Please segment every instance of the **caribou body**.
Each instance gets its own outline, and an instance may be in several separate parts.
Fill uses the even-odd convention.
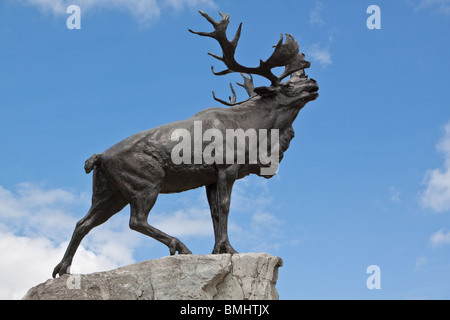
[[[219,135],[206,137],[207,130],[214,129],[223,138],[227,136],[227,129],[246,134],[252,130],[258,135],[265,132],[269,138],[275,129],[279,140],[277,146],[277,166],[294,135],[292,124],[306,103],[318,97],[318,86],[316,81],[305,76],[304,69],[311,65],[299,51],[298,43],[289,34],[283,43],[283,34],[270,58],[253,68],[245,67],[235,62],[234,53],[240,36],[241,24],[232,42],[227,40],[226,31],[229,21],[229,15],[220,13],[223,19],[217,22],[204,12],[199,12],[215,27],[213,32],[190,32],[216,39],[222,48],[223,56],[210,55],[224,63],[228,69],[213,74],[223,75],[233,72],[240,72],[245,80],[242,85],[249,95],[249,99],[243,102],[236,103],[236,97],[232,86],[233,96],[228,102],[213,97],[229,107],[212,108],[201,111],[188,119],[171,123],[132,135],[101,153],[92,155],[85,163],[86,174],[93,171],[92,205],[87,215],[77,223],[64,257],[54,269],[53,277],[67,273],[75,253],[84,236],[93,228],[103,223],[126,206],[130,205],[130,228],[152,237],[168,246],[170,254],[190,254],[190,250],[178,239],[167,234],[148,224],[148,215],[160,193],[176,193],[205,186],[212,217],[215,239],[213,253],[236,253],[228,239],[227,224],[232,188],[235,181],[253,173],[270,179],[277,171],[262,171],[272,165],[250,154],[251,150],[260,150],[262,140],[258,139],[256,149],[247,144],[242,148],[220,149]],[[190,147],[180,151],[179,145],[185,137],[175,134],[182,132],[193,138],[199,133],[203,140],[189,142]],[[252,75],[261,75],[271,82],[271,86],[254,88]],[[209,155],[216,161],[197,161],[195,153],[200,146],[202,152],[209,148]],[[177,156],[190,150],[191,154],[181,156],[191,161],[174,161],[174,149]],[[270,69],[285,65],[285,71],[279,76],[274,75]],[[201,122],[201,132],[196,132],[196,126]],[[218,158],[219,151],[223,151]]]

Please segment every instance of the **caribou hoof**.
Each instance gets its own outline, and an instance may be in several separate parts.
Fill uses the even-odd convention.
[[[62,275],[70,273],[68,271],[70,265],[66,265],[62,262],[60,262],[54,269],[52,275],[53,278],[56,278],[56,275],[62,276]]]
[[[231,254],[235,254],[239,253],[231,246],[231,244],[227,241],[215,245],[214,250],[213,248],[212,254],[224,254],[226,253]]]
[[[175,238],[170,242],[169,247],[170,255],[175,255],[176,252],[178,252],[178,254],[192,254],[192,252],[179,240]]]

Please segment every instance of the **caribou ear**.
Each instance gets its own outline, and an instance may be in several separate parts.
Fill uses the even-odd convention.
[[[256,87],[254,90],[255,93],[262,97],[272,97],[276,95],[278,91],[278,87],[270,87],[263,86],[259,87]]]

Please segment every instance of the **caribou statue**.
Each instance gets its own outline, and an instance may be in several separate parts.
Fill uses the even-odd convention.
[[[90,230],[106,221],[129,204],[130,208],[130,228],[160,241],[169,248],[170,255],[191,253],[184,243],[148,224],[147,218],[159,194],[177,193],[205,186],[212,219],[215,238],[213,254],[236,253],[229,240],[227,228],[232,188],[235,181],[253,173],[268,178],[276,174],[277,168],[294,135],[293,123],[299,112],[307,102],[315,100],[318,96],[318,86],[315,80],[308,78],[303,70],[311,66],[300,51],[298,43],[290,34],[282,35],[271,56],[256,67],[247,67],[238,63],[234,56],[241,32],[242,22],[233,39],[229,42],[226,33],[230,21],[229,15],[220,13],[222,19],[218,22],[204,12],[199,12],[215,29],[210,32],[198,32],[188,29],[192,33],[217,40],[222,50],[222,56],[208,54],[223,62],[227,69],[217,72],[211,67],[213,74],[220,76],[236,72],[243,76],[244,83],[240,84],[248,93],[249,99],[236,103],[236,95],[231,85],[232,95],[227,102],[218,98],[213,94],[214,99],[227,106],[206,109],[187,119],[167,124],[132,135],[101,153],[92,155],[85,163],[85,173],[93,172],[92,205],[85,217],[77,223],[68,247],[60,263],[54,268],[53,276],[66,274],[80,243]],[[270,80],[270,86],[254,87],[253,74]],[[277,67],[286,67],[278,77],[271,70]]]

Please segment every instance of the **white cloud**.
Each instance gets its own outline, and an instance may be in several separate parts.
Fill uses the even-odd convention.
[[[215,7],[213,0],[165,0],[161,1],[153,0],[23,0],[21,1],[36,7],[43,12],[59,15],[66,14],[66,10],[69,5],[78,5],[82,12],[95,9],[102,10],[110,9],[119,10],[124,10],[130,12],[140,23],[147,23],[155,20],[160,16],[162,8],[170,8],[178,11],[185,8],[194,7],[201,5],[204,7]]]
[[[73,228],[76,220],[69,212],[78,209],[85,209],[89,202],[87,194],[83,193],[76,194],[62,189],[45,189],[44,187],[28,183],[21,183],[16,186],[15,192],[9,191],[0,185],[0,223],[6,223],[13,232],[20,230],[20,232],[29,236],[39,236],[44,235],[54,240],[62,228]]]
[[[437,145],[437,151],[444,154],[445,160],[443,167],[431,170],[426,173],[424,181],[426,188],[421,197],[421,201],[423,206],[431,209],[437,212],[441,212],[450,210],[450,122],[444,126],[444,136]]]
[[[323,26],[325,23],[321,15],[323,9],[327,7],[320,1],[316,1],[315,4],[314,8],[311,10],[309,16],[310,20],[310,24],[315,25]]]
[[[430,9],[438,13],[443,14],[447,16],[450,16],[450,0],[421,0],[415,7],[416,11],[418,11],[426,9]]]
[[[429,171],[426,175],[427,187],[422,197],[422,204],[426,207],[430,208],[437,212],[449,211],[450,207],[450,168],[447,167],[442,169],[436,169]]]
[[[67,242],[57,245],[45,237],[38,237],[34,238],[22,236],[18,236],[11,232],[7,231],[3,229],[0,233],[0,255],[2,258],[0,265],[0,299],[21,299],[30,288],[49,279],[54,266],[58,263],[64,252]],[[81,273],[87,273],[96,271],[113,269],[118,266],[117,261],[107,255],[97,254],[81,246],[78,251],[73,263]]]
[[[329,47],[320,47],[320,45],[316,43],[312,45],[305,49],[308,57],[311,57],[311,60],[315,61],[324,67],[326,67],[332,64],[332,60],[330,50],[329,52]]]
[[[60,189],[50,189],[29,183],[23,183],[18,185],[13,192],[0,186],[0,261],[0,299],[21,299],[29,288],[49,279],[55,265],[59,262],[63,255],[77,219],[71,212],[80,210],[87,211],[88,204],[87,195]],[[137,238],[128,233],[128,218],[119,229],[113,224],[96,229],[93,236],[88,235],[75,256],[73,264],[82,273],[106,270],[134,262],[132,255],[134,248],[137,244]]]
[[[450,244],[450,231],[446,233],[442,229],[431,235],[430,240],[430,244],[431,242],[432,246],[436,247],[444,245]]]

